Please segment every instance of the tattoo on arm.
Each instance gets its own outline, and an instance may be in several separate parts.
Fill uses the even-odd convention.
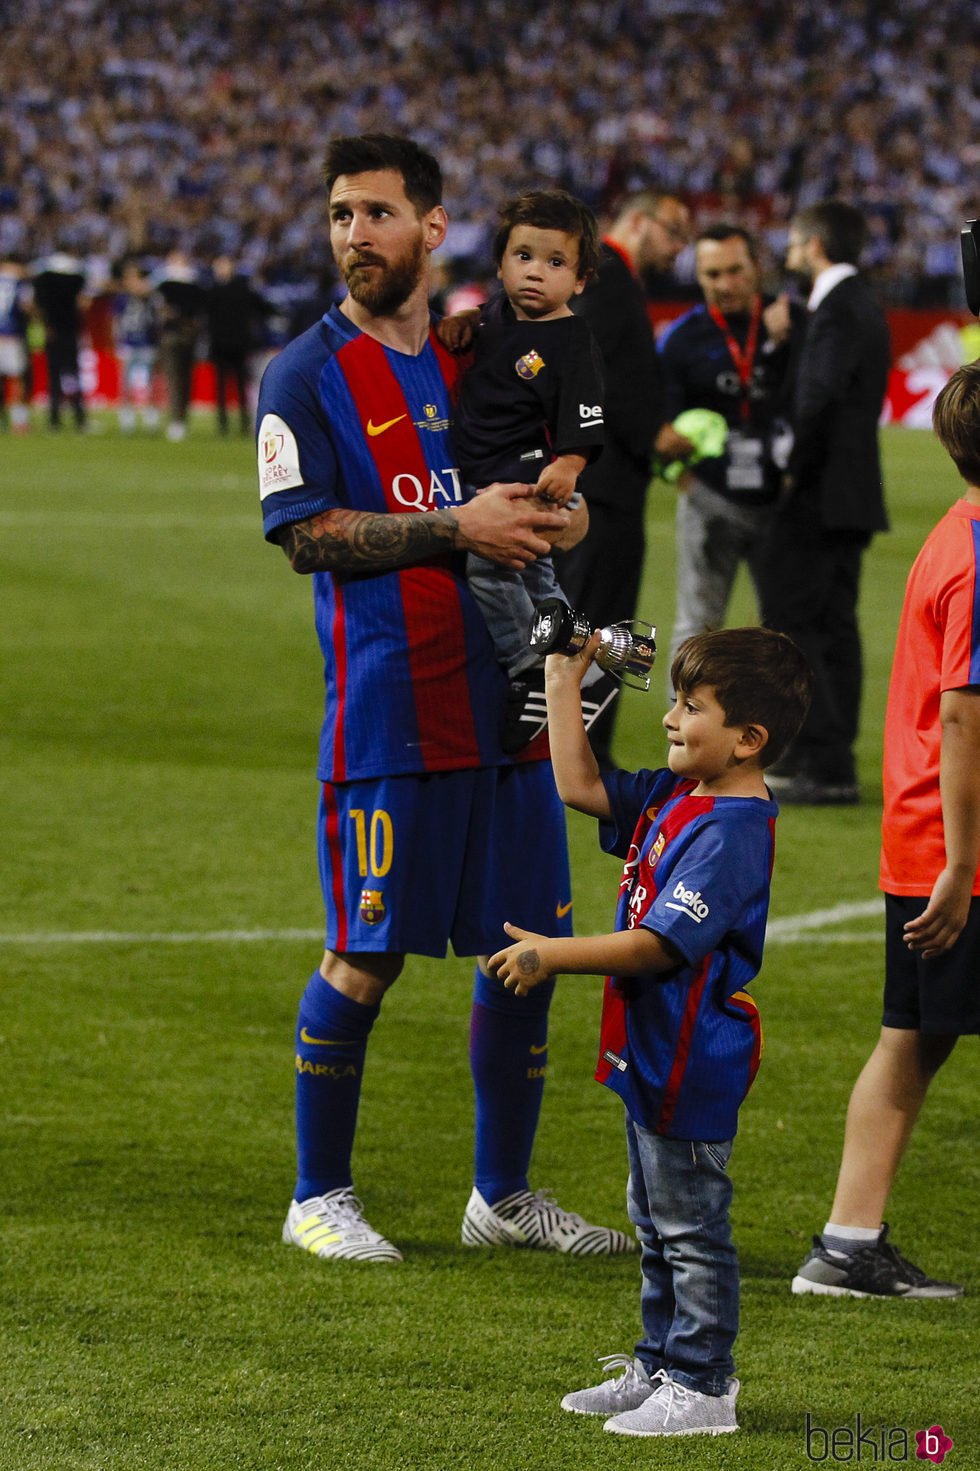
[[[523,974],[535,974],[540,968],[540,962],[538,952],[533,949],[522,952],[517,959],[517,968]]]
[[[456,544],[457,524],[453,513],[445,509],[426,513],[374,513],[338,508],[283,528],[278,540],[294,570],[302,574],[320,571],[359,572],[383,571],[411,564],[453,548]]]

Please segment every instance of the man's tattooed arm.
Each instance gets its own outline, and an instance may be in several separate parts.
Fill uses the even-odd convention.
[[[323,570],[351,573],[389,570],[418,562],[428,557],[451,550],[457,545],[458,524],[453,513],[444,509],[425,513],[374,513],[336,508],[283,528],[277,538],[294,570],[303,575]]]

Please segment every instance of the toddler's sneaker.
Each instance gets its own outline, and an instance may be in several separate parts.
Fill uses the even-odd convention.
[[[729,1379],[727,1392],[721,1396],[712,1396],[691,1389],[665,1376],[659,1386],[637,1408],[614,1416],[605,1422],[604,1430],[618,1434],[638,1436],[677,1436],[699,1434],[714,1435],[733,1432],[738,1429],[735,1411],[735,1400],[741,1384],[734,1378]]]
[[[547,727],[547,715],[543,667],[537,666],[511,679],[505,705],[501,735],[501,746],[505,753],[514,754],[522,749]]]
[[[397,1262],[403,1259],[399,1250],[366,1222],[361,1203],[350,1187],[344,1187],[324,1195],[311,1197],[302,1202],[292,1201],[282,1232],[282,1242],[300,1247],[321,1258]]]
[[[639,1245],[634,1238],[621,1231],[591,1224],[579,1215],[562,1210],[545,1191],[519,1191],[490,1207],[474,1186],[462,1223],[462,1244],[474,1246],[509,1245],[549,1250],[575,1255],[608,1255],[636,1252]]]
[[[594,1386],[565,1395],[561,1402],[561,1408],[578,1414],[613,1416],[639,1407],[651,1395],[666,1376],[662,1369],[650,1377],[639,1359],[631,1355],[615,1354],[598,1359],[608,1371],[619,1370],[623,1372]]]

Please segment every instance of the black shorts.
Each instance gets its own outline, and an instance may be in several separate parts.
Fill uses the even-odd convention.
[[[980,896],[972,898],[967,923],[952,949],[937,957],[926,959],[909,949],[903,938],[904,924],[922,913],[929,900],[924,896],[897,896],[886,894],[886,973],[884,995],[883,1026],[916,1030],[925,1034],[957,1036],[980,1033]]]

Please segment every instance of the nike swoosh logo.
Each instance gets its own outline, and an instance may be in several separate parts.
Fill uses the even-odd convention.
[[[344,1041],[334,1041],[315,1037],[310,1035],[305,1027],[301,1028],[300,1036],[300,1040],[305,1043],[317,1045],[335,1046],[336,1045],[344,1045]]]
[[[562,918],[569,913],[572,907],[573,901],[568,901],[567,903],[557,905],[556,910],[556,914],[558,918]]]
[[[380,425],[375,425],[370,418],[366,426],[369,437],[375,437],[381,434],[408,416],[404,413]]]
[[[548,1047],[547,1043],[541,1046],[530,1045],[530,1053],[537,1055],[546,1052]]]

